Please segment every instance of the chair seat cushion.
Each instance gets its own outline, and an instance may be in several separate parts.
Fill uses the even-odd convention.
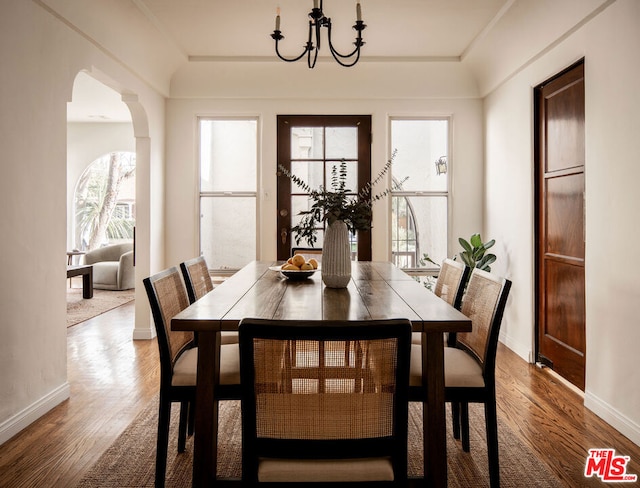
[[[450,347],[446,347],[444,351],[445,375],[445,387],[464,387],[481,388],[485,386],[484,380],[481,367],[475,359],[471,355],[460,349]]]
[[[194,347],[185,351],[178,359],[174,366],[172,382],[172,386],[195,386],[197,375],[197,362],[198,348]],[[240,384],[240,375],[239,348],[237,344],[222,344],[220,352],[220,384]]]
[[[353,482],[384,481],[393,481],[394,477],[393,468],[390,458],[383,458],[319,460],[268,459],[264,458],[260,459],[258,471],[258,481],[263,482],[336,482],[340,481]]]
[[[220,352],[220,384],[225,385],[240,385],[240,368],[239,347],[237,343],[232,343],[230,344],[222,344]]]
[[[173,386],[196,386],[197,370],[197,360],[198,348],[194,347],[183,352],[175,363],[173,372],[172,383]]]
[[[467,353],[460,349],[449,347],[444,347],[445,387],[484,387],[484,381],[480,365]],[[412,344],[411,349],[410,378],[410,386],[414,387],[418,387],[422,385],[422,349],[420,345]]]
[[[221,344],[238,344],[239,342],[238,332],[232,331],[222,331],[221,334]]]

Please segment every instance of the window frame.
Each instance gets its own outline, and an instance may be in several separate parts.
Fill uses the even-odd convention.
[[[453,138],[453,119],[452,115],[420,116],[393,115],[388,117],[388,137],[389,159],[393,150],[393,132],[392,127],[394,121],[445,121],[447,125],[447,190],[439,191],[397,191],[392,184],[390,196],[388,224],[389,260],[394,263],[393,238],[393,198],[398,197],[444,197],[446,201],[446,216],[447,220],[446,239],[447,258],[450,254],[451,246],[452,212],[453,160],[452,142]],[[436,276],[439,271],[439,267],[428,262],[425,267],[401,268],[408,274],[416,276]],[[415,263],[419,263],[421,256],[417,254]],[[435,161],[433,161],[431,170],[435,171]],[[390,180],[394,176],[392,166]],[[408,207],[411,202],[407,201]]]
[[[260,159],[261,149],[261,120],[259,115],[227,116],[206,115],[197,117],[197,176],[196,181],[197,207],[198,211],[197,218],[197,233],[198,255],[203,255],[202,242],[202,198],[255,198],[255,216],[256,214],[255,231],[256,238],[254,259],[258,259],[261,244],[260,229],[260,209],[259,186],[261,174],[261,163]],[[202,191],[202,121],[254,121],[256,125],[256,172],[255,191],[229,191],[225,190],[213,191]],[[241,268],[212,268],[208,263],[210,273],[223,278],[231,276]]]

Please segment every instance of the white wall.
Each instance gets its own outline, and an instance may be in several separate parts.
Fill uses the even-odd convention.
[[[149,188],[160,193],[160,204],[164,194],[163,187],[152,187],[150,182],[163,181],[157,174],[163,170],[164,99],[122,63],[113,58],[108,51],[67,25],[36,2],[20,0],[3,0],[0,18],[0,138],[2,174],[0,181],[0,203],[3,209],[0,248],[0,326],[2,333],[0,350],[0,444],[70,395],[67,377],[65,271],[67,195],[67,104],[71,99],[74,78],[80,70],[87,70],[111,82],[111,87],[126,95],[132,106],[145,107],[133,115],[136,136],[147,138],[137,142],[137,154],[142,146],[146,155],[142,164],[143,181],[137,182],[137,193],[149,199]],[[148,275],[155,253],[147,239],[146,246],[138,255],[138,273]],[[150,235],[154,219],[152,208],[143,221],[143,234]],[[151,331],[147,304],[145,330]],[[168,80],[156,80],[158,86],[168,86]]]
[[[132,123],[89,123],[76,122],[67,124],[67,246],[67,250],[71,250],[74,246],[74,231],[75,227],[74,208],[74,196],[79,179],[90,164],[104,155],[115,151],[130,152],[135,152],[135,141]]]
[[[586,325],[587,338],[585,405],[640,445],[640,371],[637,360],[637,346],[640,342],[640,322],[635,305],[640,301],[640,283],[634,270],[635,244],[640,240],[640,227],[637,223],[640,200],[637,183],[640,179],[640,166],[637,161],[640,150],[640,99],[638,95],[640,32],[640,2],[633,0],[617,0],[561,42],[522,69],[487,96],[485,101],[486,159],[486,233],[497,239],[497,254],[507,257],[496,262],[495,272],[509,276],[514,283],[505,316],[502,340],[526,359],[531,350],[534,331],[533,108],[533,88],[580,58],[585,57],[586,121]]]
[[[372,114],[372,174],[381,169],[389,155],[389,116],[451,116],[453,128],[451,163],[453,181],[450,254],[458,251],[457,238],[482,229],[482,103],[478,97],[475,82],[459,63],[435,63],[428,65],[397,63],[386,65],[362,63],[354,68],[346,69],[330,64],[319,64],[313,71],[304,66],[275,62],[249,66],[239,63],[192,63],[178,71],[172,80],[172,94],[167,106],[167,182],[167,200],[172,204],[167,210],[167,264],[175,264],[198,254],[198,185],[197,116],[257,115],[260,119],[261,144],[259,181],[260,199],[258,259],[276,259],[276,122],[278,114]],[[373,239],[373,259],[386,260],[390,258],[388,231],[390,217],[385,202],[374,206]]]

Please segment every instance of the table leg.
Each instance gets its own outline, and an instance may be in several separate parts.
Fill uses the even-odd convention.
[[[88,272],[82,275],[83,283],[83,298],[88,299],[93,298],[93,287],[92,268],[89,268]]]
[[[428,373],[423,375],[423,380],[426,391],[426,401],[423,407],[424,447],[424,469],[426,485],[432,487],[447,487],[446,428],[445,404],[444,387],[444,344],[442,332],[427,332],[422,348],[423,354],[422,361],[424,371]]]
[[[211,486],[215,483],[217,464],[217,436],[218,412],[217,403],[214,399],[215,391],[216,365],[219,361],[217,357],[217,338],[220,334],[215,331],[198,332],[198,363],[196,397],[196,405],[194,435],[193,488]]]

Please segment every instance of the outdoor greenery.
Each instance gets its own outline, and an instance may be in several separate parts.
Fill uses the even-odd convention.
[[[133,237],[134,220],[130,218],[122,218],[114,216],[114,211],[118,202],[118,194],[124,182],[135,176],[135,155],[128,153],[120,153],[114,152],[98,161],[88,170],[83,174],[78,184],[75,200],[77,229],[84,248],[90,250],[99,247],[110,239],[129,239]]]
[[[386,189],[378,194],[373,194],[373,187],[380,182],[390,169],[396,154],[395,149],[390,158],[374,180],[368,183],[354,196],[354,191],[346,187],[347,173],[347,165],[343,159],[339,165],[332,167],[330,189],[322,187],[314,190],[309,184],[279,164],[279,170],[307,193],[313,202],[310,209],[299,213],[302,217],[298,225],[291,227],[297,242],[304,241],[312,248],[317,240],[316,232],[326,221],[329,225],[338,220],[344,221],[350,232],[363,231],[371,229],[372,213],[373,204],[391,193],[391,189]]]

